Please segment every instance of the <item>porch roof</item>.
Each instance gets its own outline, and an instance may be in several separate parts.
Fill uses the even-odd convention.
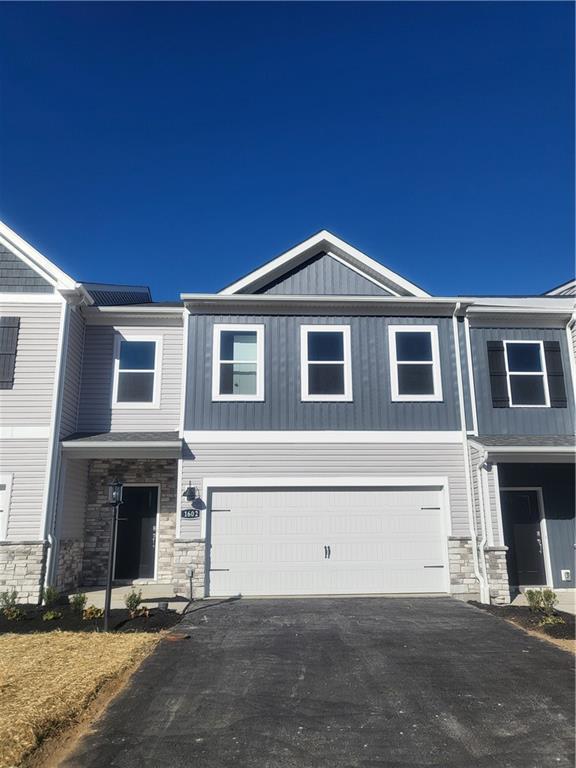
[[[471,443],[485,452],[490,460],[494,462],[573,462],[576,457],[576,438],[571,435],[491,435],[489,436],[476,436],[469,438]]]
[[[155,432],[112,432],[90,433],[75,433],[65,438],[62,442],[62,450],[71,458],[180,458],[182,449],[182,440],[177,431]]]

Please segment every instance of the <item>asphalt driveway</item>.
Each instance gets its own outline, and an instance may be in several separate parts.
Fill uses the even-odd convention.
[[[188,615],[178,629],[188,632],[191,639],[162,643],[63,766],[99,767],[226,768],[325,768],[434,766],[457,767],[574,768],[574,665],[572,656],[492,616],[451,599],[359,598],[353,599],[247,600],[203,606]]]

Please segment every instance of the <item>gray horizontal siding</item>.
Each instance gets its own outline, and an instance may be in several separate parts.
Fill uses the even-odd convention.
[[[41,540],[42,505],[45,488],[48,451],[48,440],[19,440],[0,440],[0,465],[2,473],[13,474],[11,499],[9,508],[8,529],[8,540],[17,541]]]
[[[0,292],[7,293],[54,293],[54,288],[44,278],[4,246],[0,244]]]
[[[256,293],[289,295],[393,295],[388,291],[369,280],[325,253],[321,253],[256,291]]]
[[[208,316],[192,315],[189,324],[188,376],[185,429],[246,430],[454,430],[460,429],[459,408],[455,362],[455,350],[450,318],[335,317],[265,316]],[[212,353],[213,325],[218,322],[235,323],[260,323],[265,325],[265,402],[212,402]],[[388,343],[388,324],[438,324],[444,402],[397,403],[391,401]],[[351,324],[353,402],[301,402],[300,375],[300,326],[306,324]]]
[[[70,310],[69,317],[68,341],[65,360],[61,418],[60,437],[64,437],[76,431],[80,393],[84,339],[84,321],[80,313],[76,310]]]
[[[0,390],[0,410],[3,426],[29,426],[46,427],[50,425],[54,386],[54,382],[57,365],[60,316],[63,307],[60,303],[44,302],[39,304],[19,303],[5,303],[0,306],[0,316],[9,316],[20,317],[20,326],[16,356],[13,388],[9,390]]]
[[[575,434],[574,385],[571,374],[566,332],[561,329],[471,328],[471,342],[477,404],[478,432],[484,435],[558,435]],[[558,340],[561,347],[568,403],[568,408],[493,408],[486,343],[493,340]]]
[[[405,477],[428,476],[448,477],[453,535],[469,536],[469,529],[463,445],[457,444],[429,444],[425,445],[407,444],[306,444],[189,444],[188,457],[182,462],[181,493],[191,483],[201,489],[205,476],[235,477],[358,476]],[[200,520],[181,520],[181,538],[196,538],[200,536]]]
[[[84,539],[84,519],[87,500],[88,466],[88,460],[66,460],[61,473],[61,482],[59,504],[59,537],[65,539]]]
[[[124,325],[115,327],[98,325],[86,327],[78,428],[78,432],[103,431],[121,431],[178,430],[180,421],[180,405],[182,382],[182,328],[175,326],[132,326]],[[117,331],[145,337],[163,336],[160,408],[135,409],[111,408],[112,399],[114,340]]]

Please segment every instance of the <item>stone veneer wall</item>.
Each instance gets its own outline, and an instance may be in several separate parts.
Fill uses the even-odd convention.
[[[499,547],[485,547],[485,556],[490,598],[491,602],[497,604],[505,604],[510,603],[510,591],[508,578],[506,554],[508,548],[504,546]]]
[[[157,534],[158,557],[157,582],[171,583],[173,578],[174,556],[174,546],[176,527],[177,494],[178,490],[177,477],[177,461],[173,459],[94,459],[89,463],[87,500],[84,529],[84,550],[82,580],[85,586],[105,584],[110,538],[112,514],[107,502],[108,492],[108,484],[116,477],[126,483],[135,484],[160,484],[159,527]]]
[[[474,597],[479,598],[480,586],[474,572],[473,547],[471,538],[467,537],[457,537],[451,536],[448,540],[448,551],[450,575],[451,594],[455,597],[463,599],[468,599]]]
[[[72,591],[82,585],[82,575],[84,544],[81,540],[73,539],[61,539],[58,544],[58,560],[56,569],[55,586],[59,591],[64,592]]]
[[[173,577],[174,591],[191,599],[199,599],[204,597],[205,591],[205,555],[206,545],[204,540],[196,539],[194,540],[176,540],[174,546],[174,564]]]
[[[18,543],[0,542],[0,591],[10,591],[17,590],[19,603],[39,603],[41,594],[45,570],[46,550],[46,543],[34,541]]]

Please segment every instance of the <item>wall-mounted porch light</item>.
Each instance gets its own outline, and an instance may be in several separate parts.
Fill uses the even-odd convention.
[[[182,495],[184,499],[185,498],[187,502],[191,503],[197,498],[198,494],[197,488],[189,483],[188,486]]]

